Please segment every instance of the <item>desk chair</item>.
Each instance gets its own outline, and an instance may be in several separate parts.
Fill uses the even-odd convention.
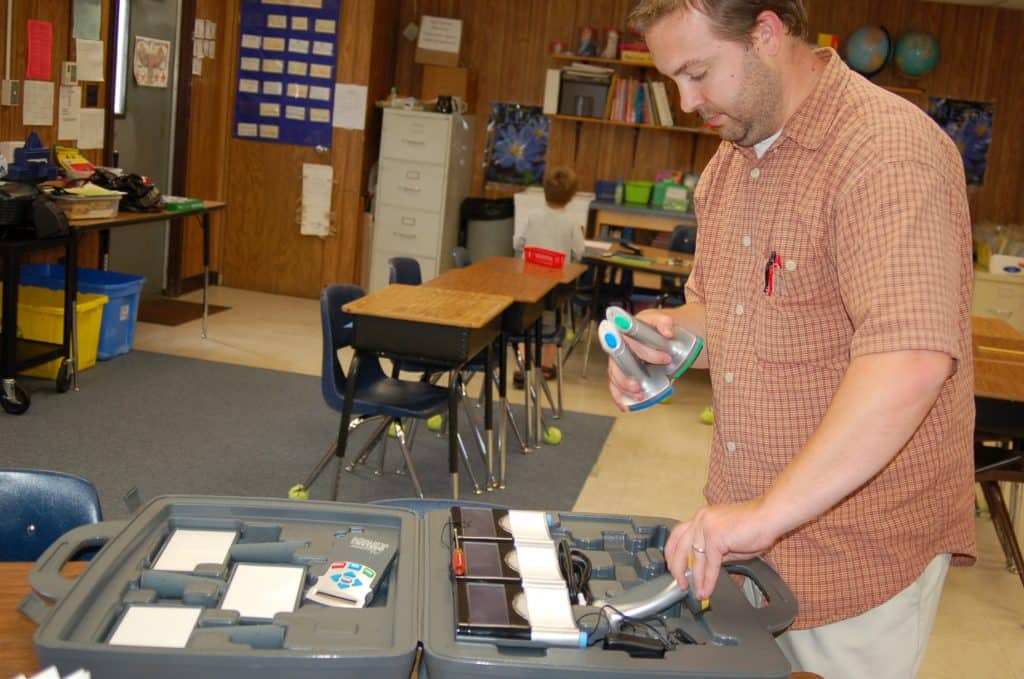
[[[685,304],[685,290],[686,276],[662,275],[661,280],[662,293],[654,302],[659,309],[666,306],[677,307]],[[667,247],[669,251],[693,255],[695,251],[696,235],[696,226],[677,225],[673,231]]]
[[[462,246],[457,246],[453,249],[452,254],[455,268],[464,268],[473,263],[469,253],[468,249]]]
[[[102,515],[97,491],[90,482],[78,476],[52,471],[21,469],[0,469],[0,561],[34,561],[56,540],[66,532],[76,527],[101,521]]]
[[[1000,482],[1024,484],[1024,453],[1020,450],[992,447],[975,442],[975,479],[982,489],[996,533],[1011,570],[1015,570],[1024,586],[1024,561],[1013,523],[1004,498]]]
[[[607,306],[618,305],[631,311],[633,307],[631,300],[634,293],[633,271],[608,264],[590,264],[587,270],[579,280],[571,307],[583,309],[580,322],[574,325],[575,336],[566,351],[563,360],[567,361],[572,352],[583,338],[584,344],[584,357],[581,375],[585,379],[594,329],[604,319]]]
[[[374,436],[379,436],[390,420],[423,420],[447,410],[447,389],[424,382],[405,381],[386,376],[376,356],[362,356],[352,410],[353,417],[348,426],[350,432],[363,423],[376,418],[384,418],[385,423]],[[340,413],[344,407],[347,377],[338,357],[338,351],[351,345],[353,316],[341,310],[343,305],[364,295],[363,289],[353,285],[329,285],[321,293],[320,300],[323,334],[322,379],[322,394],[327,405]],[[292,487],[289,497],[305,499],[309,496],[308,489],[335,455],[339,458],[332,497],[337,500],[342,467],[340,461],[346,451],[338,446],[343,432],[340,428],[338,437],[303,482]],[[406,465],[418,496],[423,497],[422,487],[411,456],[411,444],[405,435],[404,426],[395,427]]]

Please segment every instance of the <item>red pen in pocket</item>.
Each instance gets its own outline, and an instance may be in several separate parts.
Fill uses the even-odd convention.
[[[769,297],[774,296],[775,290],[775,274],[776,270],[781,268],[781,260],[776,251],[772,251],[765,265],[764,284],[764,293]]]

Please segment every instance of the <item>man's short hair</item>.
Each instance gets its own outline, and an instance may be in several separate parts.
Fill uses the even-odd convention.
[[[572,169],[564,167],[557,167],[546,170],[544,180],[544,190],[546,202],[556,207],[561,207],[567,204],[573,197],[577,191],[578,181],[576,174]]]
[[[715,34],[722,39],[749,44],[751,40],[751,34],[762,11],[773,11],[786,27],[788,34],[801,39],[807,38],[808,30],[807,13],[801,0],[640,0],[630,14],[629,23],[637,31],[645,33],[660,19],[679,9],[694,10],[706,16],[711,22]]]

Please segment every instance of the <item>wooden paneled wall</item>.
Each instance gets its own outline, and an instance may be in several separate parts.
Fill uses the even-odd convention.
[[[23,141],[30,132],[36,132],[44,145],[51,148],[56,143],[73,144],[73,140],[58,140],[57,117],[61,62],[75,60],[75,49],[73,35],[72,0],[18,0],[12,4],[11,79],[19,81],[22,89],[22,103],[27,59],[27,21],[32,20],[48,21],[53,25],[53,42],[51,54],[51,79],[55,86],[53,126],[26,126],[22,125],[23,113],[21,102],[17,107],[0,106],[0,141]],[[96,234],[89,234],[83,238],[79,261],[83,266],[96,266],[98,262],[98,240]],[[7,2],[0,2],[0,64],[6,49]],[[102,0],[101,39],[108,45],[108,24],[113,0]],[[27,260],[53,260],[59,251],[43,252],[27,256]],[[95,83],[99,92],[99,106],[104,108],[107,96],[106,83]],[[104,155],[101,150],[83,152],[92,162],[100,164]],[[85,83],[82,83],[83,105],[85,100]],[[0,77],[4,69],[0,66]]]
[[[906,78],[892,63],[873,79],[879,84],[923,88],[925,94],[907,97],[926,108],[929,96],[995,102],[995,109],[992,139],[984,185],[968,189],[974,221],[1024,222],[1024,134],[1024,96],[1024,55],[1019,46],[1024,31],[1024,11],[942,4],[907,0],[804,0],[808,3],[812,32],[828,32],[847,36],[865,24],[884,25],[894,38],[910,31],[925,31],[937,36],[941,49],[941,60],[934,71],[917,80]]]
[[[908,98],[925,107],[929,95],[996,102],[995,123],[985,186],[970,191],[973,218],[1024,223],[1024,192],[1018,187],[1024,176],[1024,136],[1024,97],[1016,96],[1024,85],[1024,53],[1019,48],[1020,35],[1024,34],[1024,12],[923,2],[916,0],[805,0],[810,14],[812,34],[831,32],[846,36],[864,24],[884,24],[895,37],[909,30],[928,30],[939,38],[943,57],[936,71],[914,83],[889,67],[875,79],[882,84],[922,87],[926,94]],[[578,26],[623,27],[633,0],[400,0],[399,29],[415,19],[414,6],[422,14],[463,19],[463,64],[478,72],[478,95],[474,111],[485,120],[489,101],[541,105],[545,70],[560,65],[547,57],[549,42],[559,39],[574,47]],[[718,145],[715,137],[557,121],[552,122],[547,163],[572,165],[580,175],[582,188],[591,188],[595,179],[622,177],[644,178],[663,168],[702,169]],[[399,37],[394,82],[402,94],[419,94],[423,66],[413,63],[414,44]],[[479,124],[475,149],[476,157],[473,191],[477,196],[498,193],[485,185],[483,172],[485,125]]]
[[[232,128],[238,64],[240,0],[198,0],[196,17],[218,20],[218,59],[205,62],[202,76],[193,76],[190,157],[189,194],[224,200],[229,204],[221,222],[224,227],[215,244],[215,261],[223,282],[230,286],[305,297],[316,296],[323,285],[334,282],[359,282],[363,275],[360,257],[367,235],[363,220],[367,175],[378,149],[381,117],[375,110],[368,113],[366,130],[334,129],[330,151],[320,154],[310,147],[235,139]],[[367,85],[370,102],[384,97],[389,89],[394,62],[393,45],[397,0],[342,0],[336,72],[337,82]],[[332,164],[334,173],[332,208],[334,235],[324,238],[299,235],[302,163]],[[183,276],[199,271],[200,232],[196,229],[188,233]]]

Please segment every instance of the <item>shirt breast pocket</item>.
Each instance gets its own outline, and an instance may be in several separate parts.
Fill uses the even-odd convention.
[[[848,358],[850,332],[834,272],[823,255],[810,246],[779,244],[776,265],[766,275],[769,292],[758,291],[755,309],[754,348],[758,361],[769,364],[784,364],[805,363],[833,365]]]

